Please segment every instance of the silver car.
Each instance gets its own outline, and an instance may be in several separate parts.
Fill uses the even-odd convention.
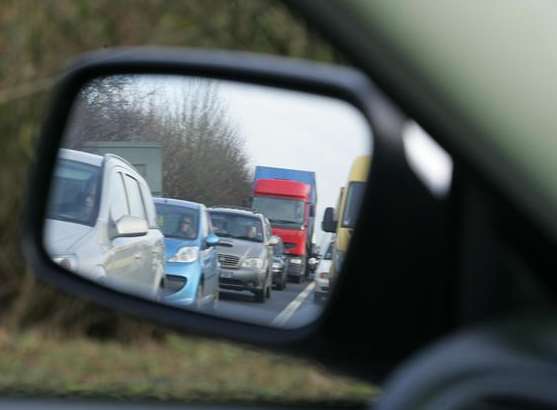
[[[217,247],[220,266],[219,287],[223,289],[241,291],[249,291],[253,293],[257,302],[262,303],[271,296],[272,278],[273,246],[278,243],[278,237],[272,235],[270,222],[262,214],[248,209],[229,207],[214,207],[209,210],[214,231],[219,236],[220,241]]]
[[[109,154],[103,156],[72,150],[62,149],[59,155],[49,201],[45,235],[46,247],[51,257],[65,268],[97,281],[157,298],[164,269],[164,238],[157,225],[156,211],[148,185],[132,165],[122,158]]]

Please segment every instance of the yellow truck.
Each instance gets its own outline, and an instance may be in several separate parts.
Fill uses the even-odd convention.
[[[322,223],[322,230],[326,232],[335,233],[336,235],[333,259],[330,272],[330,279],[334,280],[336,273],[340,271],[344,257],[348,248],[354,227],[357,221],[358,214],[365,190],[370,164],[370,155],[355,157],[351,167],[346,185],[340,188],[339,196],[337,200],[336,208],[329,207],[325,211]]]

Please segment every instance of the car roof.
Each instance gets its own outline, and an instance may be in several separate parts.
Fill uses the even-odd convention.
[[[96,166],[101,166],[104,160],[103,156],[82,151],[75,150],[71,149],[63,148],[59,152],[59,157],[69,160],[76,161]]]
[[[183,207],[193,209],[200,209],[204,207],[204,205],[200,203],[189,201],[179,199],[159,197],[154,197],[153,199],[155,204],[166,204],[170,205]]]
[[[218,207],[213,207],[209,208],[209,211],[236,214],[250,216],[255,217],[259,217],[257,218],[263,217],[263,214],[245,209],[240,209],[232,207],[228,207],[220,206]]]
[[[104,161],[117,161],[122,163],[139,175],[137,170],[129,161],[122,157],[114,154],[109,153],[102,155],[91,153],[85,151],[63,148],[59,151],[59,156],[64,159],[76,161],[88,164],[97,166],[101,166]]]

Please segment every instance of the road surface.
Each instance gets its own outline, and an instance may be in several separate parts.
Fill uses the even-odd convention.
[[[298,284],[289,282],[283,291],[273,289],[271,298],[262,303],[255,302],[253,294],[246,292],[237,292],[220,289],[220,299],[217,310],[219,316],[273,326],[293,328],[307,324],[317,317],[323,306],[315,303],[313,294],[314,282],[309,282]]]

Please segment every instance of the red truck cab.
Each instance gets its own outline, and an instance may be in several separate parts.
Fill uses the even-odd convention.
[[[287,272],[289,277],[301,282],[306,275],[306,261],[312,238],[308,238],[308,227],[310,215],[310,186],[299,181],[276,179],[259,179],[255,181],[252,200],[252,207],[263,214],[270,220],[272,227],[272,233],[280,237],[284,244],[284,251],[288,258]]]

